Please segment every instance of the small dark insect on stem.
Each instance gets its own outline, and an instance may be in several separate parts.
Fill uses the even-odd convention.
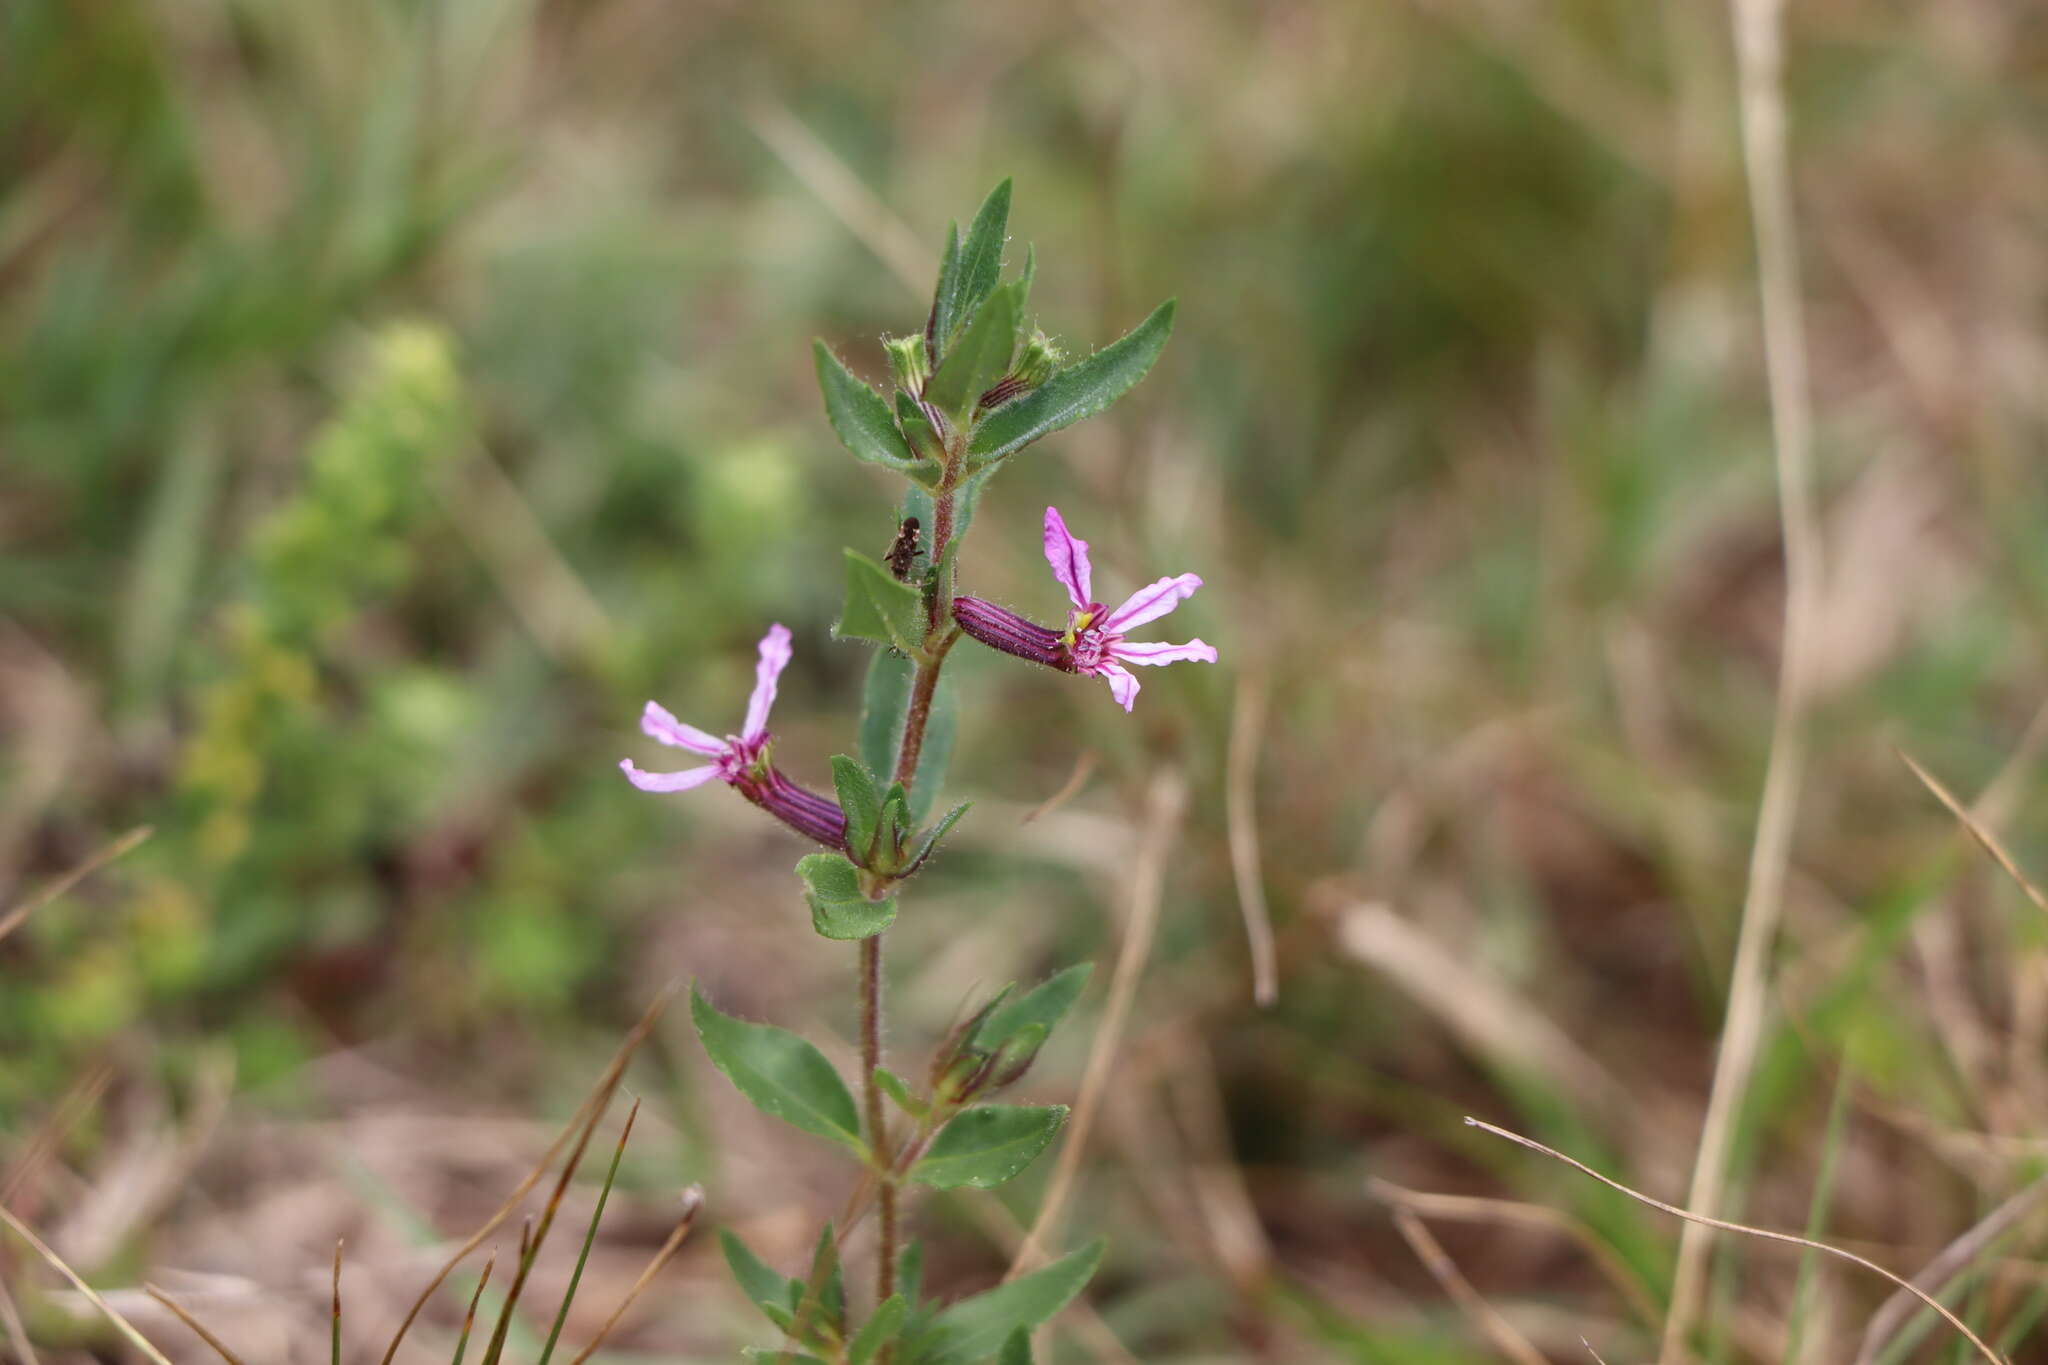
[[[921,553],[919,540],[920,520],[915,516],[903,518],[896,537],[884,558],[885,563],[894,577],[900,581],[908,581],[916,560]]]

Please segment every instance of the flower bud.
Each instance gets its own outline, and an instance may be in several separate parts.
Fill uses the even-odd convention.
[[[929,373],[927,354],[922,336],[885,338],[884,345],[891,371],[897,386],[914,397],[920,395]]]
[[[1064,364],[1065,356],[1059,347],[1040,330],[1034,329],[1012,369],[1012,376],[1025,388],[1036,388],[1051,378]]]

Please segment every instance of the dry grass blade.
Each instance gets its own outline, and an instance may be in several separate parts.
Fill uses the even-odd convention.
[[[1006,1281],[1037,1267],[1044,1259],[1043,1245],[1050,1240],[1077,1176],[1089,1132],[1100,1109],[1112,1065],[1155,932],[1163,898],[1165,871],[1188,797],[1185,779],[1177,769],[1158,774],[1149,792],[1147,817],[1131,883],[1131,908],[1102,1020],[1093,1042],[1063,1144],[1040,1206],[1039,1213],[1005,1276]]]
[[[704,1197],[701,1187],[692,1185],[683,1192],[683,1211],[671,1234],[593,1338],[573,1359],[571,1365],[583,1365],[608,1338],[630,1306],[679,1249],[687,1238],[703,1205]]]
[[[632,1057],[649,1036],[678,987],[673,984],[661,992],[629,1034],[586,1100],[531,1172],[491,1217],[445,1262],[409,1308],[382,1357],[380,1365],[390,1365],[413,1322],[456,1267],[506,1221],[541,1180],[561,1152],[580,1133],[585,1144],[608,1105]]]
[[[144,1281],[143,1290],[154,1300],[168,1310],[201,1339],[229,1365],[243,1365],[242,1361],[225,1343],[159,1287]]]
[[[1613,1288],[1630,1306],[1644,1324],[1654,1330],[1660,1322],[1661,1312],[1643,1285],[1617,1254],[1599,1238],[1592,1228],[1575,1217],[1544,1205],[1492,1198],[1417,1191],[1375,1177],[1368,1181],[1368,1190],[1374,1197],[1424,1216],[1466,1222],[1513,1224],[1562,1233],[1579,1244],[1602,1269]]]
[[[31,1230],[3,1206],[0,1206],[0,1222],[4,1222],[44,1260],[61,1274],[155,1365],[170,1365],[168,1359],[137,1329],[112,1307],[87,1283]]]
[[[1708,1215],[1722,1206],[1729,1146],[1762,1040],[1771,950],[1779,928],[1806,754],[1806,722],[1811,662],[1822,588],[1821,537],[1813,490],[1811,400],[1783,96],[1783,0],[1731,0],[1738,73],[1743,159],[1758,261],[1758,280],[1785,569],[1785,598],[1779,675],[1770,744],[1731,973],[1727,1007],[1687,1202]],[[1659,1360],[1667,1365],[1681,1358],[1704,1294],[1707,1240],[1697,1222],[1683,1228]]]
[[[1230,859],[1251,958],[1255,1003],[1268,1008],[1277,1001],[1278,984],[1274,939],[1269,908],[1264,892],[1255,799],[1257,757],[1267,711],[1268,694],[1264,676],[1249,674],[1242,678],[1237,689],[1226,763],[1226,816]]]
[[[1913,773],[1992,857],[2038,909],[2048,913],[2048,898],[2026,875],[1992,832],[1967,808],[1961,804],[1951,791],[1903,749],[1895,751]]]
[[[1995,1242],[2036,1209],[2048,1193],[2048,1178],[2037,1180],[2014,1194],[1938,1254],[1911,1282],[1929,1294],[1937,1293]],[[1891,1295],[1867,1324],[1854,1365],[1872,1365],[1914,1310],[1913,1298],[1902,1290]]]
[[[1395,1225],[1423,1265],[1446,1293],[1501,1352],[1521,1365],[1547,1365],[1546,1357],[1487,1302],[1457,1267],[1420,1219],[1407,1209],[1397,1205],[1390,1211]]]
[[[75,868],[0,916],[0,940],[4,940],[35,912],[63,896],[85,879],[146,841],[154,832],[151,826],[140,826],[118,837]]]
[[[4,1283],[0,1283],[0,1326],[4,1326],[9,1344],[21,1365],[39,1365],[38,1359],[27,1336],[26,1329],[14,1300],[8,1292]]]
[[[111,1065],[100,1064],[71,1087],[7,1169],[0,1173],[0,1205],[12,1207],[21,1192],[74,1125],[95,1105],[110,1083],[114,1073]]]
[[[1638,1191],[1569,1156],[1532,1139],[1468,1115],[1465,1123],[1565,1164],[1632,1199],[1694,1225],[1797,1246],[1848,1261],[1881,1276],[1935,1311],[1994,1365],[2010,1365],[1957,1316],[1929,1294],[1890,1270],[1853,1252],[1798,1235],[1746,1225],[1689,1211]]]

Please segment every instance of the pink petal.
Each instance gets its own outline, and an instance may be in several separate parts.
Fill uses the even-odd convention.
[[[1044,520],[1044,554],[1056,578],[1066,587],[1073,605],[1084,610],[1091,604],[1092,576],[1087,543],[1071,536],[1057,508],[1048,506]]]
[[[656,793],[670,793],[690,790],[718,776],[718,769],[714,764],[668,773],[648,772],[640,769],[629,760],[622,760],[620,766],[632,784],[641,790]]]
[[[772,624],[760,643],[756,685],[751,695],[741,738],[753,740],[765,733],[769,714],[776,697],[778,678],[792,658],[791,634],[782,624]]]
[[[663,744],[681,748],[706,756],[718,756],[725,751],[726,745],[723,739],[683,723],[657,703],[649,701],[643,711],[641,727],[645,734]]]
[[[1111,665],[1098,671],[1098,675],[1106,679],[1115,699],[1128,713],[1132,711],[1135,698],[1141,687],[1139,680],[1125,669]]]
[[[1188,573],[1174,577],[1162,578],[1133,594],[1101,621],[1101,628],[1111,633],[1122,633],[1170,613],[1184,600],[1202,586],[1202,581],[1196,574]]]
[[[1217,662],[1217,653],[1214,647],[1196,638],[1184,644],[1120,642],[1112,646],[1110,652],[1113,657],[1125,663],[1148,666],[1163,665],[1181,661]]]

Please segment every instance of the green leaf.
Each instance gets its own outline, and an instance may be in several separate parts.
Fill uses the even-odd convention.
[[[1049,1265],[991,1290],[956,1303],[939,1314],[921,1337],[911,1358],[915,1365],[969,1365],[996,1353],[1015,1332],[1032,1330],[1063,1308],[1085,1285],[1102,1259],[1104,1244],[1100,1240]]]
[[[742,1360],[763,1362],[767,1365],[829,1365],[825,1360],[807,1353],[790,1351],[780,1347],[743,1347]]]
[[[962,242],[959,271],[961,290],[959,316],[965,317],[993,292],[1000,277],[1012,196],[1012,180],[1006,177],[990,193],[979,208]]]
[[[877,1086],[908,1116],[916,1120],[922,1120],[929,1111],[929,1105],[915,1096],[901,1077],[885,1068],[878,1067],[874,1074]]]
[[[823,1346],[836,1339],[843,1339],[846,1328],[846,1311],[843,1272],[838,1254],[838,1246],[832,1223],[828,1221],[824,1226],[814,1250],[814,1255],[804,1292],[812,1285],[820,1286],[819,1296],[814,1300],[798,1303],[798,1324],[806,1329],[801,1339],[804,1344]],[[830,1329],[829,1334],[819,1331],[817,1315],[821,1308],[824,1314],[824,1325]]]
[[[1016,344],[1017,320],[1017,287],[1012,284],[998,289],[976,309],[961,338],[952,346],[924,390],[925,401],[952,417],[956,424],[965,424],[982,394],[1008,372]]]
[[[880,804],[873,777],[865,766],[855,759],[844,755],[835,755],[831,760],[837,797],[848,824],[848,845],[856,854],[865,857],[873,842]]]
[[[865,1157],[855,1101],[832,1065],[814,1045],[783,1029],[739,1020],[717,1010],[698,988],[693,987],[691,1012],[699,1037],[712,1060],[754,1106],[810,1134],[842,1143]]]
[[[1061,970],[1025,994],[992,1010],[976,1032],[973,1044],[979,1048],[993,1052],[1024,1029],[1036,1025],[1050,1032],[1064,1016],[1085,988],[1092,973],[1093,965],[1083,963]]]
[[[936,849],[939,843],[973,804],[969,802],[956,805],[927,833],[911,863],[909,870],[914,872],[920,868]]]
[[[878,778],[894,772],[914,675],[914,665],[907,657],[890,651],[879,651],[872,660],[864,690],[863,710],[859,729],[859,751],[863,761]],[[957,724],[957,669],[948,669],[937,687],[907,812],[913,824],[924,824],[940,796]]]
[[[943,475],[944,439],[915,399],[899,391],[895,401],[897,423],[909,447],[919,458],[919,463],[908,473],[926,488],[936,488]]]
[[[1068,1115],[1067,1106],[1032,1106],[986,1105],[962,1112],[945,1125],[910,1174],[911,1179],[937,1189],[953,1189],[964,1185],[990,1189],[1015,1177],[1046,1148]]]
[[[1070,424],[1099,413],[1141,381],[1156,360],[1171,330],[1176,303],[1170,299],[1124,337],[1058,374],[1041,387],[990,412],[974,429],[968,446],[976,469],[987,469],[1023,447]]]
[[[720,1229],[719,1236],[724,1255],[732,1275],[750,1301],[766,1309],[775,1309],[786,1316],[795,1309],[803,1289],[800,1282],[780,1274],[767,1265],[730,1229]],[[785,1326],[787,1322],[778,1322],[777,1326]]]
[[[931,335],[939,363],[944,361],[955,329],[994,289],[1000,277],[1012,192],[1012,182],[1007,178],[993,189],[979,208],[963,240],[955,224],[951,229],[934,302]]]
[[[911,1304],[917,1305],[921,1297],[923,1264],[923,1244],[921,1239],[911,1238],[898,1254],[896,1280],[900,1292]]]
[[[1021,1328],[1012,1333],[1006,1342],[997,1358],[997,1365],[1033,1365],[1029,1333]]]
[[[844,551],[847,569],[846,595],[840,620],[834,634],[840,638],[860,638],[882,642],[909,653],[917,649],[924,635],[925,617],[922,594],[917,588],[896,579],[878,562],[849,548]]]
[[[814,341],[815,368],[830,424],[845,448],[859,459],[906,473],[919,463],[895,425],[888,402],[842,364],[823,340]]]
[[[927,353],[934,362],[941,356],[959,315],[961,241],[957,222],[949,222],[947,243],[942,252],[939,275],[931,311],[926,326]]]
[[[844,941],[864,939],[887,930],[896,915],[896,899],[892,896],[880,901],[868,900],[860,885],[858,869],[843,856],[833,853],[818,853],[800,859],[796,870],[806,883],[806,899],[811,908],[814,930],[825,938]]]
[[[863,706],[859,729],[859,748],[861,760],[871,773],[889,775],[894,769],[914,674],[913,662],[901,654],[886,650],[876,652],[871,662],[863,693]]]
[[[881,1347],[894,1339],[897,1332],[909,1315],[909,1302],[899,1293],[880,1303],[848,1347],[847,1357],[848,1365],[866,1365],[875,1358]]]

